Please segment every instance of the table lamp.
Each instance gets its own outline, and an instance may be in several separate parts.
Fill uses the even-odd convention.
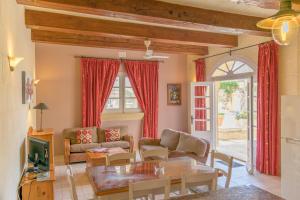
[[[42,122],[43,118],[42,119],[43,114],[43,110],[47,110],[48,108],[48,106],[44,103],[40,103],[38,104],[33,108],[36,109],[40,109],[41,113],[40,124],[40,130],[39,128],[38,132],[42,132],[43,130],[42,126]]]

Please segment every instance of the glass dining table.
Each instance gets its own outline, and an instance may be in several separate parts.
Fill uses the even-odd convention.
[[[196,160],[188,158],[178,158],[176,159],[170,159],[167,161],[152,161],[138,162],[126,165],[120,166],[102,166],[90,167],[85,170],[87,174],[96,196],[102,199],[127,199],[128,197],[129,182],[145,181],[149,180],[158,179],[164,177],[169,177],[171,180],[171,190],[177,188],[176,189],[180,188],[181,180],[181,176],[189,174],[189,175],[198,174],[214,174],[216,178],[212,182],[212,187],[216,187],[217,181],[217,171],[209,166],[197,163]]]

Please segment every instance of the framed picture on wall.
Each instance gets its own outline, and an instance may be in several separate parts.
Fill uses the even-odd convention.
[[[34,90],[34,81],[31,76],[27,73],[25,72],[27,71],[22,71],[22,104],[28,104],[32,103]]]
[[[181,105],[181,84],[167,84],[167,105]]]

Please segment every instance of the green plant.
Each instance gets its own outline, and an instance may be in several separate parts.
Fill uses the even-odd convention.
[[[224,93],[228,95],[231,95],[239,86],[237,82],[235,81],[227,81],[225,82],[221,82],[220,85],[220,89],[224,90]]]
[[[244,119],[248,119],[248,115],[247,112],[240,112],[242,113],[238,113],[237,112],[236,117],[237,120]]]

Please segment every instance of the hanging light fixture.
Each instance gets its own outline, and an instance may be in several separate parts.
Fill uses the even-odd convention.
[[[293,39],[297,36],[299,24],[297,18],[297,17],[300,13],[293,10],[292,8],[292,4],[291,0],[281,0],[280,3],[280,10],[274,15],[270,17],[260,21],[256,24],[259,28],[272,30],[272,34],[274,41],[280,45],[289,45]]]

